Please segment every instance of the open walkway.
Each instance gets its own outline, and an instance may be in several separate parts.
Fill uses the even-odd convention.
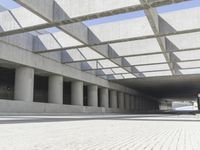
[[[197,115],[94,115],[90,116],[80,115],[81,116],[74,115],[72,116],[14,116],[0,117],[0,149],[3,150],[99,150],[120,149],[124,150],[128,149],[133,150],[199,150],[200,142],[200,117]]]

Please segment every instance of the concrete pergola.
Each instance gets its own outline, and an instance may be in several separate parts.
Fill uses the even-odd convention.
[[[62,58],[61,63],[66,64],[108,80],[112,80],[132,78],[140,78],[154,76],[171,76],[200,73],[200,49],[200,45],[198,41],[200,36],[200,19],[198,15],[200,11],[198,7],[185,10],[181,10],[159,14],[156,10],[156,7],[184,2],[186,0],[126,0],[111,0],[107,1],[93,0],[85,0],[52,0],[14,0],[22,6],[18,8],[10,10],[2,10],[0,13],[0,29],[0,34],[1,40],[6,40],[2,37],[8,36],[7,41],[21,32],[20,40],[24,40],[28,34],[34,35],[32,39],[32,46],[28,47],[32,52],[40,55],[51,56],[54,60],[60,53]],[[87,26],[81,21],[84,21],[131,12],[142,11],[144,11],[145,16],[131,19],[118,21],[91,26]],[[60,31],[50,33],[44,29],[55,27]],[[15,40],[12,44],[16,44]]]

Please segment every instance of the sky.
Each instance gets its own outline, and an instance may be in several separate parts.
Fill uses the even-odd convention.
[[[134,18],[145,16],[144,11],[135,11],[137,12],[133,12],[124,14],[116,15],[108,17],[98,18],[100,19],[95,19],[83,22],[88,26],[89,26],[111,22],[122,20]],[[200,0],[192,0],[185,2],[171,5],[167,5],[162,7],[157,7],[156,9],[158,13],[163,13],[173,11],[189,8],[198,7],[200,7]],[[0,0],[0,5],[8,9],[11,9],[16,8],[21,6],[16,3],[12,1],[14,0]],[[59,29],[53,28],[48,29],[51,31],[56,31]]]
[[[11,9],[16,8],[21,6],[11,0],[0,0],[0,5],[1,5],[6,8],[9,9]]]
[[[117,21],[122,20],[134,18],[145,16],[144,11],[137,11],[135,12],[129,13],[117,15],[114,16],[101,18],[87,21],[83,22],[88,26],[93,26],[91,25],[101,24],[109,22]],[[158,13],[163,13],[173,11],[189,8],[198,7],[200,7],[200,0],[192,0],[185,2],[176,4],[163,6],[161,7],[157,7],[156,9]]]

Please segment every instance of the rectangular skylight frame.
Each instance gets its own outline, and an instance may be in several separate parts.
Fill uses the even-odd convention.
[[[159,77],[166,76],[172,76],[172,72],[170,71],[159,71],[155,72],[148,72],[142,73],[146,76],[144,77],[158,77],[161,76]]]
[[[173,50],[177,50],[196,48],[200,48],[200,32],[193,32],[195,33],[180,34],[171,36],[167,36],[167,38],[173,45],[174,43],[174,49],[170,49]]]
[[[89,27],[92,32],[94,32],[94,33],[98,39],[104,42],[104,41],[117,40],[121,39],[138,37],[152,35],[154,35],[154,33],[146,17],[139,17],[141,18],[128,19],[126,20],[113,22],[91,26]],[[110,32],[107,32],[108,31]]]
[[[88,47],[84,47],[86,48],[80,48],[78,49],[83,56],[88,60],[93,59],[99,59],[106,58],[104,57],[92,49]]]
[[[125,69],[121,68],[113,68],[112,71],[116,74],[121,74],[128,73]]]
[[[118,67],[118,65],[117,65],[108,59],[104,59],[106,60],[98,60],[98,62],[102,67],[103,68],[109,68],[114,67]]]
[[[177,62],[178,65],[183,69],[195,68],[199,68],[198,67],[200,68],[200,60],[199,61],[195,61],[181,62]]]
[[[160,64],[150,65],[136,66],[136,69],[140,72],[156,71],[163,70],[170,70],[169,66],[166,62],[166,64]]]
[[[165,13],[160,14],[161,18],[167,23],[176,31],[187,30],[200,28],[200,15],[199,17],[200,11],[200,7],[196,7],[192,8],[181,10]]]
[[[111,0],[102,2],[102,0],[85,0],[84,2],[80,2],[83,0],[75,0],[71,1],[61,0],[55,0],[55,2],[58,8],[63,10],[63,14],[64,13],[71,18],[78,17],[86,15],[95,14],[93,13],[98,13],[106,11],[110,11],[114,9],[118,9],[120,8],[132,6],[136,5],[140,5],[141,4],[139,0],[125,0],[127,1],[121,0]],[[113,4],[115,5],[112,5]]]
[[[123,78],[126,79],[136,78],[137,77],[132,74],[122,74]]]
[[[186,51],[174,52],[174,55],[176,55],[176,57],[182,61],[195,60],[196,60],[200,59],[200,49],[196,50],[192,50]]]
[[[141,56],[125,57],[125,59],[132,65],[138,65],[147,64],[162,63],[166,63],[166,60],[163,54],[155,54],[151,55],[145,55]]]
[[[143,54],[151,53],[162,52],[162,51],[159,45],[157,40],[154,38],[152,39],[138,40],[134,41],[124,42],[112,44],[110,44],[111,48],[120,56],[136,55]]]
[[[200,68],[197,68],[193,69],[180,69],[179,71],[184,75],[189,75],[196,74],[200,74]]]

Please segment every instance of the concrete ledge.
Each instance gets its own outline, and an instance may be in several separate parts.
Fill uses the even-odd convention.
[[[95,107],[83,106],[67,105],[63,105],[46,103],[28,102],[12,100],[4,100],[0,99],[0,114],[8,114],[13,113],[17,114],[28,113],[32,114],[35,113],[40,113],[44,114],[53,113],[60,113],[58,114],[65,113],[124,113],[127,111],[123,111],[119,109],[106,108],[102,107]]]

